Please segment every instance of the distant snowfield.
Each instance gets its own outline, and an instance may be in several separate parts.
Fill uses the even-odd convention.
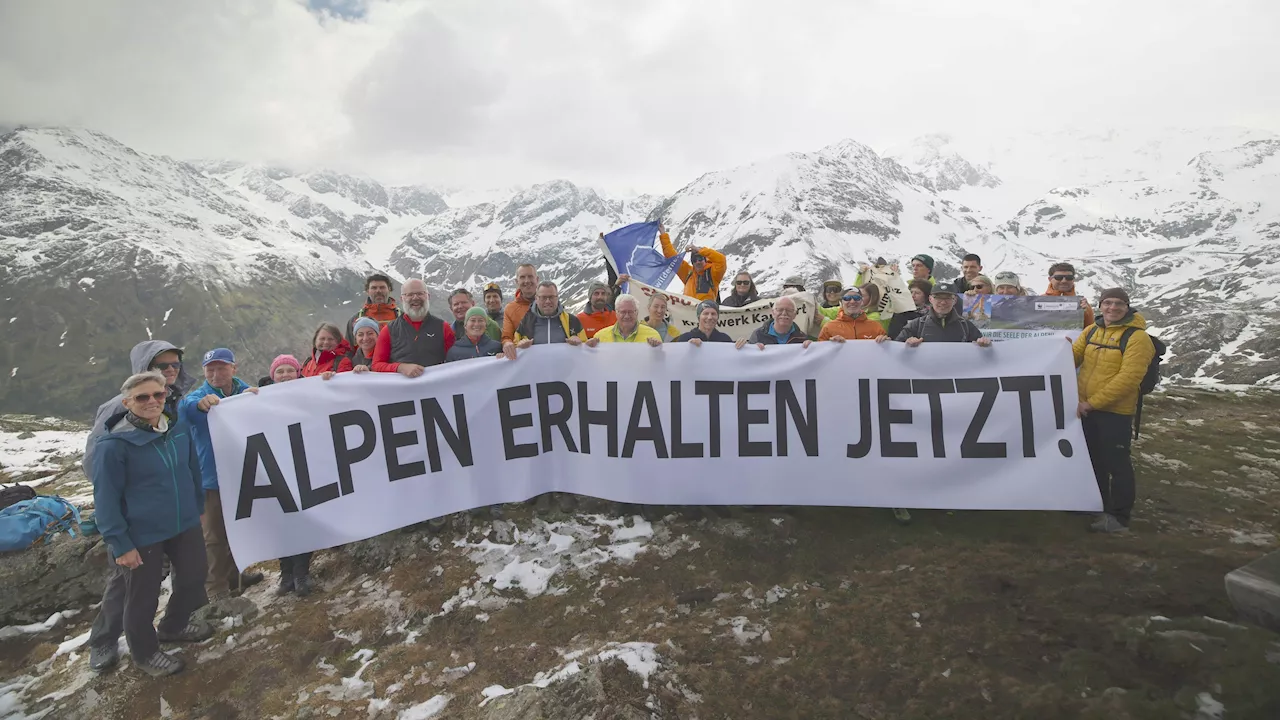
[[[27,474],[36,472],[57,470],[68,459],[81,454],[84,450],[88,432],[70,431],[37,431],[29,433],[6,432],[0,431],[0,467],[12,475]],[[31,435],[22,440],[19,435]]]

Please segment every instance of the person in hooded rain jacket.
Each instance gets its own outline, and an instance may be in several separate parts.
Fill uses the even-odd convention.
[[[1096,532],[1122,533],[1127,531],[1136,495],[1136,480],[1131,458],[1133,419],[1140,397],[1140,386],[1155,355],[1155,347],[1146,330],[1146,322],[1142,315],[1132,310],[1127,292],[1120,288],[1103,290],[1099,307],[1102,317],[1078,336],[1073,343],[1073,352],[1078,372],[1079,401],[1077,413],[1081,418],[1086,441],[1105,510],[1090,529]]]
[[[350,358],[351,348],[336,326],[328,323],[321,323],[314,332],[311,354],[302,366],[300,376],[305,377],[314,377],[329,373],[351,372],[354,366]]]
[[[690,255],[689,261],[682,261],[677,273],[681,280],[685,281],[684,294],[698,300],[720,300],[719,286],[727,269],[727,259],[723,254],[711,248],[691,245],[687,248]],[[669,258],[675,256],[677,252],[664,228],[661,228],[659,238],[664,256]]]
[[[160,371],[148,371],[131,375],[122,386],[120,409],[101,422],[106,432],[99,437],[96,461],[89,467],[94,490],[95,521],[108,549],[108,557],[124,573],[123,591],[118,598],[107,592],[90,636],[90,668],[101,673],[118,662],[118,638],[123,631],[136,667],[154,677],[176,674],[184,668],[183,659],[160,651],[160,642],[200,642],[212,636],[212,628],[190,621],[192,613],[206,602],[204,587],[206,560],[200,520],[204,510],[200,464],[189,426],[179,416],[171,420],[163,410],[169,393],[167,379]],[[165,558],[172,562],[172,592],[158,628],[153,624],[158,606]]]
[[[167,396],[164,405],[164,412],[170,424],[178,420],[178,404],[182,397],[197,381],[188,373],[182,363],[183,351],[167,341],[149,340],[136,344],[130,353],[131,372],[135,375],[149,371],[160,371],[165,379]],[[92,670],[101,671],[115,665],[118,659],[114,647],[108,652],[101,649],[113,642],[123,633],[125,586],[127,571],[109,559],[110,563],[100,610],[91,631],[89,648],[100,648],[97,666],[91,661]],[[107,420],[121,411],[124,395],[118,394],[98,408],[86,444],[82,465],[86,476],[91,478],[97,455],[98,441],[109,432]]]
[[[537,286],[535,296],[535,305],[525,314],[514,333],[515,348],[524,349],[536,344],[548,344],[565,343],[578,346],[587,340],[585,330],[577,317],[567,312],[559,302],[557,285],[549,281],[543,281]]]

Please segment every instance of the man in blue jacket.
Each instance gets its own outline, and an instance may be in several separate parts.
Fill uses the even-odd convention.
[[[242,592],[244,588],[261,581],[264,576],[260,573],[239,573],[231,553],[226,531],[219,491],[218,475],[209,431],[207,414],[220,400],[247,391],[258,392],[236,376],[236,363],[234,354],[227,348],[218,348],[205,353],[202,363],[206,381],[184,397],[180,405],[181,418],[191,427],[201,469],[205,511],[201,518],[207,555],[208,572],[206,590],[211,601],[216,601]]]
[[[206,602],[203,584],[206,573],[204,545],[199,521],[204,508],[198,460],[190,430],[181,420],[171,421],[163,412],[168,391],[165,377],[157,370],[132,375],[121,388],[122,408],[105,421],[106,433],[98,439],[97,457],[90,467],[94,490],[95,520],[113,561],[124,570],[123,629],[136,667],[155,678],[181,672],[184,660],[160,651],[160,642],[199,642],[212,636],[211,628],[190,622],[191,614]],[[97,671],[115,665],[120,628],[91,637],[90,665]],[[167,556],[172,564],[173,591],[158,629],[153,625],[161,588],[163,558]],[[104,603],[99,613],[107,616],[117,611]],[[110,624],[95,622],[95,630]]]

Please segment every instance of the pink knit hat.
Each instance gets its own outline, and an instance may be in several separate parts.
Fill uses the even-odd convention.
[[[269,376],[274,380],[275,370],[281,366],[291,366],[300,372],[301,370],[301,364],[294,356],[287,354],[283,354],[276,357],[270,365]]]

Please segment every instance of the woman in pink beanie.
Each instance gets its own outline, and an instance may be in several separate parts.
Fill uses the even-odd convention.
[[[269,371],[269,377],[272,383],[277,383],[297,379],[301,370],[301,364],[293,355],[283,354],[278,356],[272,361]]]

